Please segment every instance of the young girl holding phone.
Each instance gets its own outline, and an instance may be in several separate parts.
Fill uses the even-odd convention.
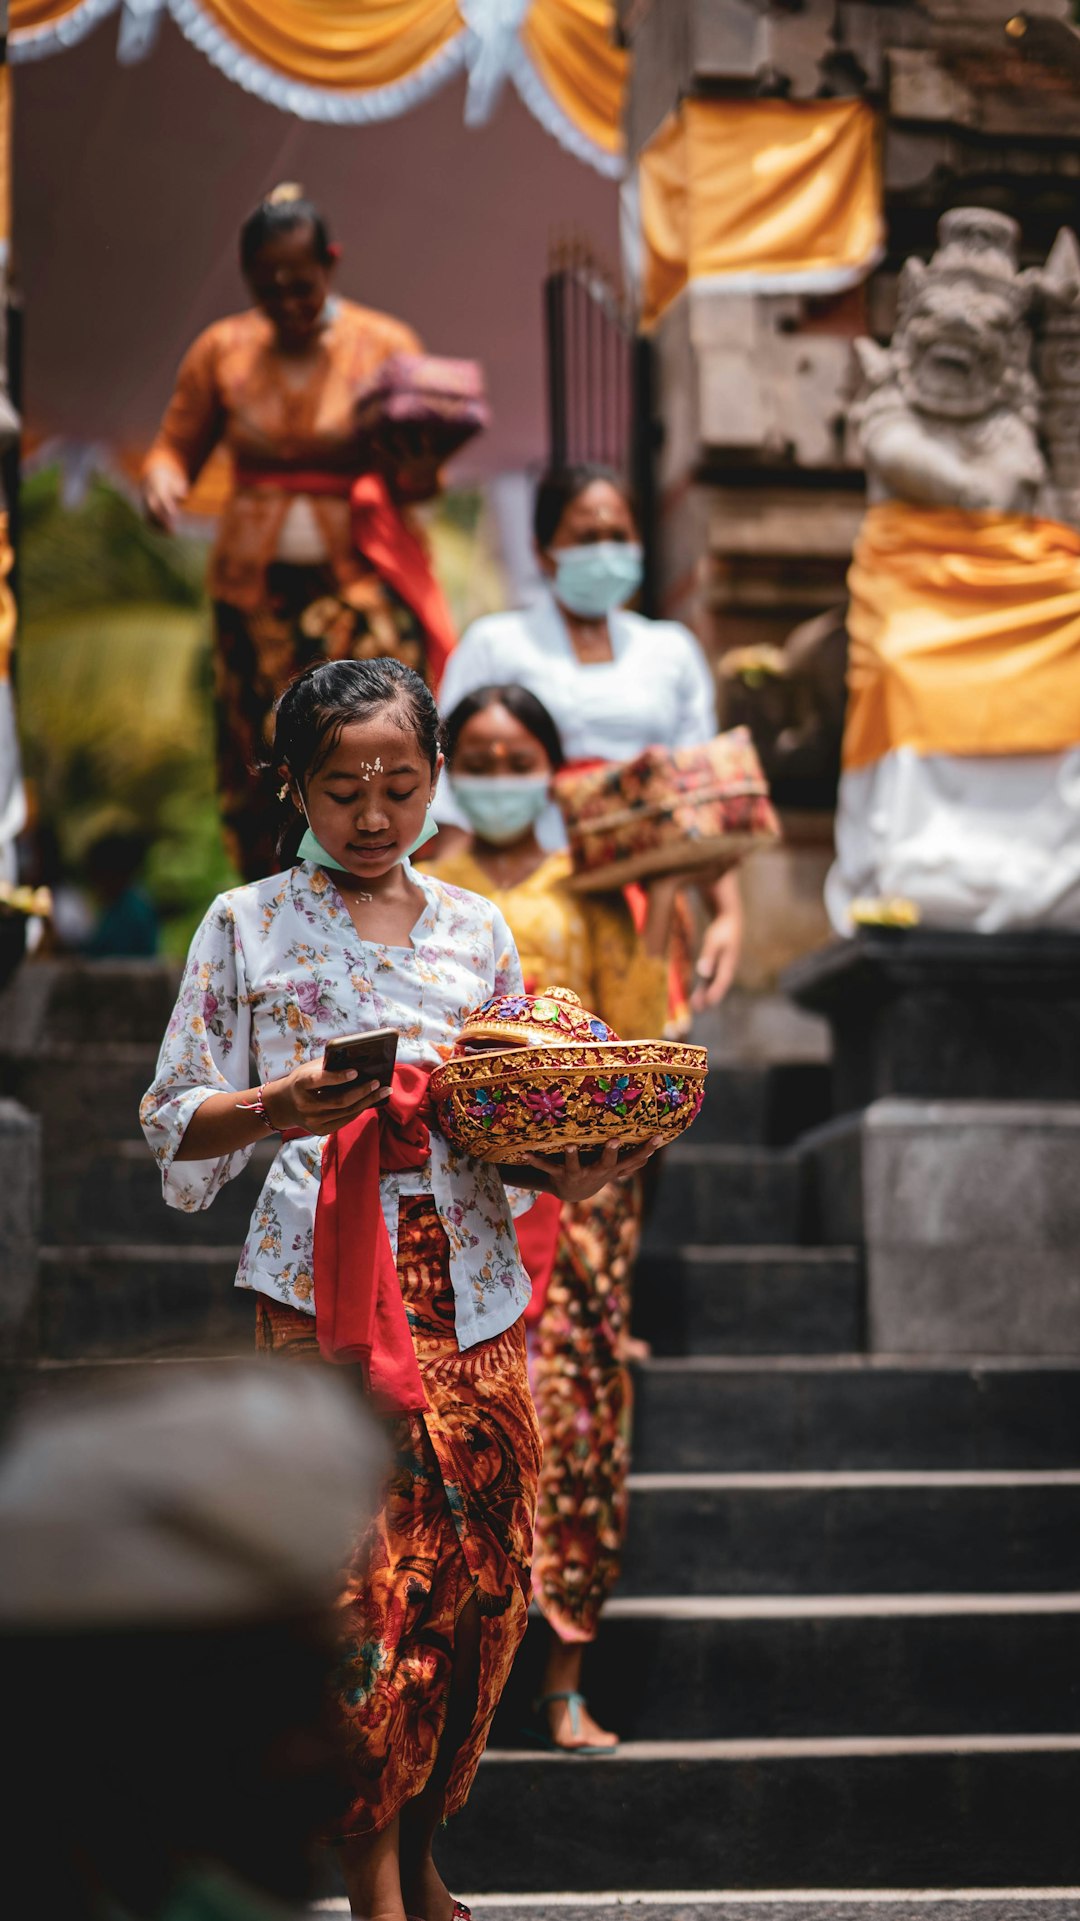
[[[236,1283],[255,1292],[258,1346],[296,1358],[327,1352],[324,1271],[317,1263],[320,1184],[340,1143],[357,1141],[360,1117],[395,1098],[377,1081],[323,1066],[326,1043],[370,1029],[396,1029],[398,1070],[430,1070],[447,1056],[470,1009],[523,986],[516,948],[501,913],[484,899],[412,869],[408,856],[421,839],[442,760],[436,705],[420,677],[394,660],[323,663],[296,679],[278,701],[273,759],[286,819],[286,870],[218,897],[198,930],[142,1118],[171,1206],[206,1208],[262,1139],[283,1136],[254,1213]],[[344,1874],[354,1913],[387,1921],[452,1921],[455,1907],[431,1859],[435,1826],[465,1802],[525,1622],[540,1445],[527,1382],[522,1311],[528,1296],[506,1190],[496,1169],[459,1155],[415,1114],[379,1128],[378,1186],[361,1234],[341,1237],[340,1292],[347,1294],[357,1264],[384,1235],[417,1393],[395,1402],[393,1472],[377,1524],[358,1549],[344,1595],[338,1697],[349,1775],[349,1807],[340,1825]],[[584,1169],[572,1153],[552,1177],[560,1195],[582,1199],[610,1179],[612,1159]],[[626,1168],[642,1166],[652,1147],[628,1155]],[[247,1086],[252,1051],[261,1084]]]

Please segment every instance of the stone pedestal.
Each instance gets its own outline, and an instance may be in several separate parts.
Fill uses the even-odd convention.
[[[871,1353],[1062,1356],[1080,1354],[1080,1180],[1080,1103],[887,1100],[804,1137],[802,1151],[818,1209],[818,1228],[826,1239],[863,1239],[866,1265],[866,1347]]]
[[[798,1006],[827,1018],[833,1036],[835,1109],[841,1114],[894,1094],[927,1100],[1068,1101],[1080,1094],[1080,936],[1047,932],[983,935],[920,930],[864,932],[813,954],[788,971],[784,984]]]
[[[40,1215],[40,1125],[37,1119],[14,1101],[0,1099],[0,1360],[14,1361],[32,1348],[34,1332],[32,1322],[36,1288]]]

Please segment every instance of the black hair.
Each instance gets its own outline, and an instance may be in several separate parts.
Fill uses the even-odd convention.
[[[303,794],[312,775],[324,764],[347,725],[367,720],[386,707],[398,708],[404,728],[412,733],[433,772],[442,746],[443,732],[434,697],[420,676],[397,659],[387,657],[362,660],[349,659],[315,663],[289,683],[276,703],[274,743],[264,772],[279,786],[284,768]],[[293,862],[304,831],[304,819],[287,795],[282,803],[284,817],[278,840],[279,855],[287,865]]]
[[[612,467],[599,463],[580,463],[566,467],[549,469],[539,480],[534,504],[533,531],[537,546],[543,551],[547,549],[555,535],[566,509],[592,484],[602,481],[614,487],[633,511],[632,496],[624,478]]]
[[[546,706],[529,690],[517,683],[483,685],[465,696],[454,708],[445,723],[445,748],[448,764],[452,764],[461,733],[475,715],[497,705],[503,706],[543,747],[555,771],[565,764],[566,755],[557,725]]]
[[[264,246],[301,226],[311,226],[314,256],[321,266],[332,265],[331,237],[324,217],[312,201],[301,195],[297,197],[278,200],[272,197],[263,200],[246,219],[241,227],[239,248],[241,269],[245,276],[249,275],[259,254]]]

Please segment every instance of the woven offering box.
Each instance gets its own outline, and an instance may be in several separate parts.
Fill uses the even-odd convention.
[[[405,427],[424,430],[444,460],[489,425],[490,417],[483,371],[478,362],[425,355],[396,354],[384,361],[370,383],[359,394],[356,406],[356,424],[361,440],[376,439],[385,427]]]
[[[483,1160],[511,1166],[534,1153],[558,1155],[570,1147],[599,1151],[610,1142],[630,1147],[658,1135],[673,1140],[693,1122],[701,1106],[708,1058],[704,1048],[660,1040],[622,1042],[608,1025],[589,1013],[570,990],[550,987],[538,995],[506,996],[491,1002],[468,1017],[452,1058],[432,1074],[431,1091],[440,1129],[455,1149]]]
[[[616,888],[633,881],[700,868],[721,871],[779,837],[779,826],[769,798],[768,786],[748,730],[738,727],[701,746],[674,750],[650,748],[631,761],[581,771],[565,770],[556,776],[553,789],[566,825],[573,868],[569,886],[588,892]]]

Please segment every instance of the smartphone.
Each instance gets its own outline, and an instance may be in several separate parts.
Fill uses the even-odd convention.
[[[328,1042],[324,1051],[323,1066],[326,1071],[338,1072],[356,1069],[358,1077],[356,1085],[362,1085],[374,1080],[387,1087],[392,1083],[398,1040],[398,1030],[384,1028],[335,1038]],[[340,1099],[340,1092],[334,1088],[335,1095]]]

